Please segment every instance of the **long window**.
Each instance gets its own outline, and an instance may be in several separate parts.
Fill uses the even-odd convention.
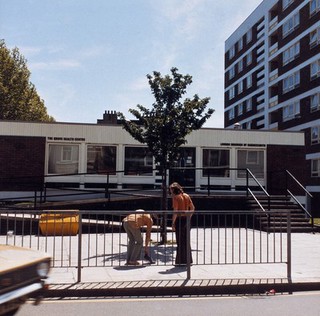
[[[229,79],[232,79],[235,75],[235,68],[236,67],[232,66],[229,71]]]
[[[89,145],[87,148],[87,173],[104,173],[115,174],[116,168],[116,146],[105,146]]]
[[[294,2],[294,0],[283,0],[282,2],[282,6],[283,10],[284,10]]]
[[[243,48],[243,38],[241,37],[238,42],[238,51],[241,51]]]
[[[230,88],[229,93],[229,100],[230,100],[235,97],[235,86],[234,86]]]
[[[235,45],[232,45],[232,46],[229,51],[229,59],[232,59],[235,55]]]
[[[287,20],[283,25],[282,32],[283,37],[285,37],[294,31],[299,25],[300,21],[299,12],[298,12]]]
[[[320,0],[311,0],[310,3],[310,15],[312,15],[319,11],[320,9]]]
[[[320,27],[318,27],[318,28],[312,31],[311,30],[310,37],[310,46],[313,47],[319,44],[320,42]]]
[[[237,168],[242,169],[248,169],[258,178],[264,178],[264,151],[260,150],[238,150],[237,153]],[[246,171],[244,170],[238,170],[238,178],[242,178],[246,177]]]
[[[320,140],[320,128],[319,126],[315,126],[311,128],[311,144],[319,144]]]
[[[252,98],[250,98],[246,100],[246,110],[247,112],[252,110]]]
[[[298,101],[293,103],[292,103],[283,107],[283,121],[291,120],[292,119],[296,117],[300,112],[300,102]]]
[[[208,176],[210,172],[210,176],[215,177],[229,177],[230,159],[230,151],[226,149],[203,149],[203,176]]]
[[[296,58],[300,53],[300,43],[298,42],[283,52],[283,65],[285,65],[287,64]]]
[[[289,76],[283,80],[283,93],[285,93],[294,89],[298,86],[299,86],[300,82],[300,73],[298,70],[297,72]]]
[[[154,174],[152,173],[153,167],[153,157],[151,153],[149,151],[147,147],[126,147],[125,150],[125,175],[136,175],[151,176]]]
[[[252,62],[252,52],[249,52],[246,57],[246,65],[250,65]]]
[[[49,144],[48,174],[77,174],[79,165],[79,145],[61,145]]]
[[[252,85],[252,74],[251,74],[249,75],[248,76],[246,79],[247,81],[247,89],[251,87]]]
[[[228,111],[228,116],[229,120],[230,120],[234,119],[235,115],[235,112],[234,107],[232,108]]]
[[[246,34],[246,42],[247,44],[251,42],[252,40],[252,29],[250,29]]]
[[[243,81],[241,80],[238,84],[238,94],[242,93],[243,91]]]
[[[314,79],[320,76],[320,59],[316,61],[312,63],[311,62],[310,69],[311,67],[310,71],[311,79]]]
[[[320,159],[314,159],[312,160],[311,161],[311,176],[314,177],[319,177],[320,175]]]
[[[243,61],[241,58],[238,63],[238,73],[240,73],[243,69]]]
[[[310,111],[313,112],[314,112],[320,109],[320,93],[316,93],[318,94],[311,95],[310,98]]]
[[[243,103],[240,103],[238,106],[238,115],[242,115],[243,113],[243,107],[244,109]]]

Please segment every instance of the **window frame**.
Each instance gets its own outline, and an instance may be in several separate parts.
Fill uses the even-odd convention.
[[[284,38],[286,37],[293,32],[293,31],[299,27],[300,23],[300,14],[301,13],[297,12],[286,21],[282,26],[282,38]]]
[[[311,159],[311,177],[320,177],[320,159]]]
[[[238,94],[241,94],[242,93],[244,89],[242,88],[244,87],[243,80],[240,80],[238,83]]]
[[[252,55],[252,51],[251,51],[247,54],[246,59],[246,65],[248,66],[252,64],[253,61],[252,58],[253,60]]]
[[[310,64],[310,79],[312,80],[318,78],[320,75],[320,59],[319,59],[315,61]],[[313,69],[314,67],[316,71],[313,74]]]
[[[297,42],[291,46],[282,53],[282,65],[284,66],[286,65],[295,59],[300,55],[300,42]],[[287,57],[286,55],[287,53]]]
[[[311,130],[311,145],[315,145],[320,143],[320,126],[314,126],[310,128]]]
[[[295,101],[283,107],[282,110],[283,115],[282,116],[283,122],[291,120],[295,118],[296,116],[296,115],[300,114],[300,101]],[[286,113],[287,111],[287,115]]]
[[[223,178],[230,177],[230,170],[229,172],[231,157],[231,153],[230,149],[220,148],[203,148],[202,151],[202,162],[203,168],[215,168],[219,171],[223,171],[222,172],[217,174],[212,174],[214,173],[210,172],[210,176],[212,177],[216,177]],[[207,169],[203,169],[202,172],[202,177],[208,177],[208,173]],[[219,164],[219,163],[223,162],[222,159],[226,159],[226,165],[223,165]],[[211,164],[216,160],[218,160],[218,164],[214,165],[215,164]],[[209,161],[205,161],[205,158],[209,159],[207,160]],[[220,170],[218,169],[221,168]]]
[[[248,30],[246,34],[246,44],[249,44],[252,40],[253,39],[252,36],[252,28]]]
[[[244,68],[243,65],[243,59],[240,59],[238,63],[238,73],[239,73],[244,70],[242,69]]]
[[[235,55],[235,45],[232,45],[229,50],[229,55],[228,53],[229,59],[230,61]]]
[[[320,43],[320,27],[317,27],[317,28],[310,32],[309,44],[311,48],[312,48]]]
[[[229,94],[229,100],[233,99],[235,96],[235,86],[233,86],[229,89],[228,93],[229,91],[228,96]]]
[[[48,143],[48,164],[47,166],[48,174],[76,174],[79,172],[80,164],[80,148],[79,144],[61,143]]]
[[[248,112],[252,110],[252,98],[248,98],[246,101],[246,112]]]
[[[310,0],[309,5],[309,12],[310,16],[312,16],[317,13],[320,9],[320,0]],[[314,8],[312,8],[312,3],[316,4],[315,5]]]
[[[229,79],[230,79],[234,78],[235,74],[235,68],[233,65],[229,70]]]
[[[86,171],[88,174],[103,173],[107,173],[111,175],[116,175],[117,165],[117,145],[99,144],[88,144],[86,147]],[[105,155],[109,150],[112,155]],[[110,163],[106,163],[106,157],[107,161]],[[114,157],[111,156],[114,155]]]
[[[317,111],[320,110],[320,93],[316,93],[310,96],[310,112],[312,113]],[[315,102],[313,102],[313,97],[315,101]],[[313,103],[315,104],[314,106]]]
[[[228,112],[228,119],[231,120],[235,118],[235,109],[233,106]]]
[[[296,72],[283,79],[282,88],[283,94],[284,94],[295,89],[296,88],[300,85],[300,71],[296,71]],[[284,86],[288,85],[287,86],[287,87]],[[290,82],[291,81],[293,82]]]
[[[282,9],[283,11],[287,9],[294,1],[295,0],[282,0]]]

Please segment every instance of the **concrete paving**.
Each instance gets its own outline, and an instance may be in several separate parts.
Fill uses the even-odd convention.
[[[200,265],[194,264],[191,268],[191,278],[187,280],[187,270],[183,267],[175,267],[171,264],[165,265],[145,265],[137,267],[128,267],[120,264],[115,266],[97,267],[85,267],[81,269],[81,281],[78,282],[78,270],[74,268],[53,268],[50,277],[50,290],[46,292],[45,297],[94,297],[127,296],[208,295],[241,294],[260,293],[287,292],[313,290],[320,290],[320,233],[293,233],[291,238],[292,242],[292,261],[291,280],[287,278],[287,265],[283,263],[261,264],[228,264]]]

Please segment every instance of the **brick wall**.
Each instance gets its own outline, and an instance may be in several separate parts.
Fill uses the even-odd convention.
[[[43,137],[32,137],[10,136],[0,136],[0,190],[4,191],[7,190],[13,190],[20,191],[25,190],[32,191],[43,187],[44,177],[45,149],[46,139]]]
[[[295,178],[305,187],[307,178],[306,173],[305,148],[304,146],[290,146],[268,145],[267,150],[267,189],[269,193],[274,194],[285,194],[286,190],[286,184],[285,169],[292,173]],[[295,185],[294,181],[290,180],[288,182],[288,187],[291,192],[295,194],[303,194],[302,189]]]

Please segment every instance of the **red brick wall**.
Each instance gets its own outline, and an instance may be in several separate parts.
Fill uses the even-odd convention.
[[[268,145],[267,150],[267,189],[269,193],[274,194],[285,194],[286,190],[286,184],[285,169],[292,173],[295,178],[304,186],[306,186],[307,175],[306,171],[305,150],[305,146],[288,146],[272,145]],[[295,185],[294,181],[288,179],[288,188],[292,193],[297,194],[303,194],[302,189]]]
[[[44,177],[45,149],[46,139],[43,137],[32,137],[10,136],[0,136],[0,190],[4,191],[7,190],[28,190],[32,191],[43,187]]]

